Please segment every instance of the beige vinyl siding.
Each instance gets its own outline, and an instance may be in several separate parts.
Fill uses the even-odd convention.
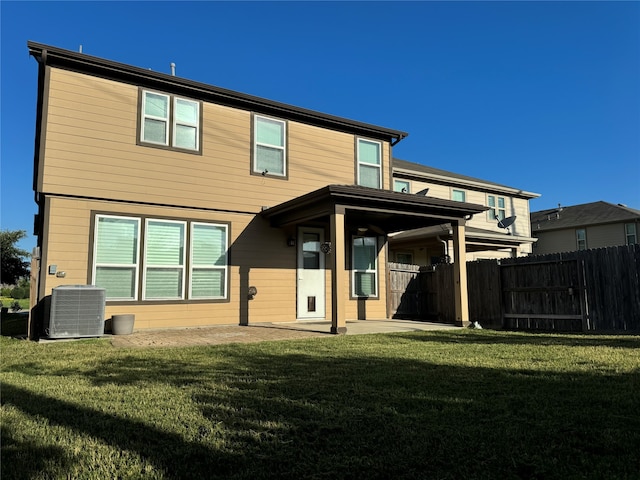
[[[576,236],[574,228],[567,230],[562,230],[536,233],[534,229],[535,236],[539,238],[533,249],[533,253],[537,255],[552,253],[568,252],[577,250]],[[589,247],[589,235],[587,231],[587,244]]]
[[[41,191],[52,193],[190,207],[200,207],[252,212],[258,212],[262,206],[272,206],[329,184],[353,184],[355,172],[354,136],[295,122],[288,122],[288,180],[251,175],[251,112],[208,103],[202,105],[203,124],[202,155],[137,145],[136,139],[138,116],[138,87],[58,69],[52,69],[48,102],[45,158]],[[388,142],[383,142],[383,174],[388,171],[390,148]],[[384,174],[384,185],[389,186],[389,176]]]
[[[239,324],[246,317],[250,323],[265,322],[290,322],[296,320],[296,248],[286,246],[286,233],[280,229],[271,228],[266,220],[251,215],[117,203],[94,200],[82,200],[49,196],[47,209],[50,213],[48,220],[48,242],[43,248],[42,295],[50,295],[53,288],[62,285],[87,284],[91,282],[91,259],[93,246],[90,242],[92,216],[96,213],[131,216],[165,217],[210,222],[230,222],[229,302],[125,303],[107,305],[105,319],[117,314],[132,313],[136,315],[136,328],[188,327],[221,324]],[[367,315],[369,319],[386,317],[386,301],[385,248],[379,253],[379,284],[380,298],[367,300]],[[326,302],[327,322],[331,316],[331,274],[326,270]],[[347,319],[357,319],[357,300],[348,300],[346,305]],[[66,272],[64,279],[46,273],[49,265],[57,265],[57,270]],[[340,294],[349,295],[350,276],[348,273]],[[253,300],[248,300],[248,286],[256,286],[258,293]]]
[[[117,215],[141,215],[216,222],[230,222],[230,255],[229,302],[214,303],[196,302],[159,304],[150,302],[113,305],[107,305],[106,318],[119,313],[136,313],[136,328],[159,328],[169,326],[190,326],[240,323],[240,312],[249,312],[249,322],[294,321],[296,316],[295,307],[295,274],[296,248],[286,247],[286,238],[281,230],[272,228],[262,219],[248,215],[169,208],[52,197],[48,199],[50,215],[48,244],[44,246],[46,262],[42,276],[44,295],[50,295],[52,288],[62,285],[86,284],[91,281],[90,240],[92,211]],[[56,264],[59,271],[67,272],[63,279],[47,273],[48,265]],[[249,285],[258,288],[258,293],[252,301],[247,299]],[[260,243],[256,245],[255,238],[260,238]]]
[[[599,225],[587,227],[587,244],[588,248],[599,248],[626,244],[626,239],[624,223],[617,223],[615,224]]]

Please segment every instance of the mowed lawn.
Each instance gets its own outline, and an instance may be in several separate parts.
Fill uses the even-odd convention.
[[[0,339],[2,352],[2,479],[76,478],[249,479],[496,479],[522,478],[557,479],[640,479],[640,337],[533,334],[466,330],[353,336],[191,348],[114,349],[107,339],[38,344],[4,337]]]

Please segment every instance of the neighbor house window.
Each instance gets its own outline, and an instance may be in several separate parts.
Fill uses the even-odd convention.
[[[584,229],[576,229],[576,233],[577,249],[580,250],[586,250],[587,248],[586,230]]]
[[[225,298],[227,289],[226,281],[227,277],[227,226],[193,222],[191,227],[190,272],[190,298],[199,299],[218,298]]]
[[[219,300],[228,298],[228,225],[224,224],[190,221],[101,215],[96,215],[94,249],[93,284],[107,289],[107,300],[138,300],[138,290],[142,291],[142,301],[199,300]]]
[[[394,180],[394,191],[399,192],[406,193],[410,193],[410,182],[408,181],[398,180]]]
[[[160,93],[142,90],[140,132],[140,140],[141,144],[161,146],[196,152],[200,151],[200,103],[195,101]]]
[[[286,122],[261,116],[254,115],[254,145],[253,172],[258,174],[284,177],[287,175],[286,128]]]
[[[135,218],[97,215],[95,224],[94,241],[94,255],[93,284],[106,289],[106,298],[110,300],[136,300],[138,289],[140,220]]]
[[[147,219],[145,233],[145,253],[144,260],[145,266],[143,298],[147,300],[156,299],[183,299],[185,278],[184,272],[185,264],[186,222]]]
[[[451,199],[455,201],[465,202],[466,200],[466,192],[462,190],[452,189],[451,195]]]
[[[357,139],[357,184],[365,187],[382,188],[381,159],[381,143],[379,142],[361,139]]]
[[[411,265],[413,264],[413,254],[411,253],[396,253],[396,262],[400,264]]]
[[[487,195],[488,203],[489,208],[488,212],[489,220],[502,220],[506,218],[506,206],[505,199],[506,198],[492,195]]]
[[[352,263],[353,277],[352,281],[354,297],[378,297],[377,254],[377,241],[376,237],[353,237]]]
[[[637,240],[637,231],[636,224],[634,223],[628,223],[630,224],[625,224],[626,244],[630,245],[638,243]]]

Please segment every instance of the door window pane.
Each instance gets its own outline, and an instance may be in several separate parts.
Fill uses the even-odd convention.
[[[311,233],[303,233],[303,269],[320,269],[320,247],[319,234]]]

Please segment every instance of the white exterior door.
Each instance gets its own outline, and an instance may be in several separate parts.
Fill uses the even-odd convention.
[[[324,230],[316,228],[300,228],[298,234],[297,249],[298,253],[297,266],[297,315],[298,319],[325,318],[325,254],[320,251],[320,247],[324,240]]]

